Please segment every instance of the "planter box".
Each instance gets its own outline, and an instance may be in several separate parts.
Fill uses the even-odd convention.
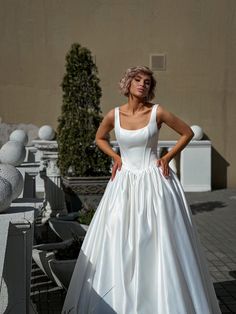
[[[64,288],[64,285],[58,277],[57,274],[55,274],[50,265],[51,261],[54,261],[53,264],[55,264],[55,252],[54,254],[53,250],[61,249],[65,249],[71,245],[73,241],[72,239],[57,243],[51,243],[38,245],[34,246],[32,254],[32,256],[35,262],[38,266],[50,280],[56,283],[60,288]],[[70,276],[68,280],[65,274],[62,280],[64,284],[65,283],[69,280],[70,280]],[[61,271],[64,273],[68,273],[66,269]],[[64,263],[60,263],[61,266]],[[69,271],[69,275],[70,273],[71,275],[71,271]],[[58,262],[62,262],[64,261],[60,261]]]
[[[80,222],[75,221],[71,221],[61,220],[56,218],[52,218],[50,219],[49,220],[49,225],[50,227],[62,240],[66,240],[71,239],[75,237],[84,237],[89,226],[78,223]]]
[[[49,265],[50,260],[54,259],[55,257],[55,256],[54,252],[51,252],[37,249],[33,249],[32,256],[35,262],[38,266],[51,281],[56,283],[60,288],[63,288],[59,280],[58,282],[57,279],[54,275]]]
[[[62,177],[63,185],[64,185],[66,189],[70,189],[78,198],[81,203],[80,205],[78,204],[80,210],[82,207],[82,205],[85,209],[89,209],[94,208],[96,209],[101,199],[106,188],[107,184],[110,179],[110,176],[106,176],[104,177]]]
[[[77,259],[67,260],[62,260],[52,259],[49,261],[49,265],[51,270],[55,277],[57,282],[59,282],[62,287],[67,290],[69,286],[70,281],[74,270]]]
[[[35,262],[50,280],[56,283],[57,286],[67,290],[72,276],[77,259],[56,260],[54,251],[58,249],[67,249],[73,243],[72,239],[58,243],[51,243],[38,245],[34,246],[33,251],[33,258]]]

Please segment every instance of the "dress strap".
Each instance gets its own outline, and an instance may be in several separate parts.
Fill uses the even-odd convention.
[[[119,107],[115,107],[115,111],[114,124],[114,128],[118,128],[120,124],[119,121]]]
[[[155,122],[156,124],[157,109],[159,105],[158,104],[154,104],[152,108],[151,117],[150,118],[150,122]]]

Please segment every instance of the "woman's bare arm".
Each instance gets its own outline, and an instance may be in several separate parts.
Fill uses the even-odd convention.
[[[114,109],[113,109],[107,113],[103,119],[97,131],[95,140],[98,147],[106,154],[110,156],[114,160],[114,164],[112,168],[112,180],[114,179],[117,168],[119,171],[121,168],[122,163],[121,158],[112,148],[109,144],[107,140],[107,136],[110,131],[114,128]]]
[[[162,167],[163,173],[166,176],[170,175],[169,174],[169,169],[168,164],[172,158],[178,154],[178,153],[184,149],[184,148],[190,141],[194,135],[194,134],[191,128],[183,121],[177,117],[173,114],[164,109],[162,106],[159,106],[157,115],[158,117],[158,123],[162,123],[164,122],[166,124],[175,131],[181,135],[180,139],[179,139],[174,147],[165,155],[160,159],[158,161],[158,165]]]

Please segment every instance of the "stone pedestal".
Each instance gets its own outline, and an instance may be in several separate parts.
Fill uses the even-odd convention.
[[[44,183],[42,179],[39,174],[40,160],[37,159],[37,149],[33,146],[27,146],[26,149],[26,156],[24,162],[20,164],[17,168],[21,173],[24,179],[24,186],[22,191],[18,198],[29,198],[27,199],[37,198],[41,196],[44,191]]]
[[[33,207],[13,207],[0,214],[0,274],[1,278],[0,299],[0,314],[8,313],[17,314],[22,313],[29,314],[31,271],[32,250],[34,229],[33,226],[33,222],[35,218],[35,211]]]
[[[202,191],[211,191],[211,142],[207,140],[201,141],[191,141],[186,148],[182,151],[181,156],[180,162],[181,182],[185,191],[199,192]]]
[[[58,213],[66,212],[66,208],[65,204],[64,193],[62,189],[60,171],[57,165],[58,154],[57,150],[58,146],[56,141],[33,140],[33,143],[37,149],[37,150],[41,152],[40,161],[40,177],[44,180],[45,194],[44,200],[42,208],[42,221],[44,222],[48,220],[52,216],[56,216],[57,212]]]

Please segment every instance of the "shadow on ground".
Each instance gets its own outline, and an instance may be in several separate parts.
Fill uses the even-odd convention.
[[[189,205],[193,214],[196,214],[202,212],[207,212],[215,210],[217,208],[222,208],[227,206],[228,205],[224,203],[219,201],[211,201],[207,202],[203,202]]]
[[[214,287],[216,292],[217,298],[219,299],[219,303],[222,314],[235,313],[236,313],[236,280],[231,280],[233,281],[226,281],[214,283]],[[231,276],[233,272],[235,277],[236,277],[236,271],[232,271]]]

